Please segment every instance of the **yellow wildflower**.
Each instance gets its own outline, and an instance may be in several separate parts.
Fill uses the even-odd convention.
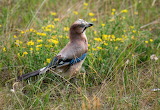
[[[77,15],[78,15],[78,12],[77,11],[73,11],[74,14]]]
[[[121,13],[127,13],[128,11],[126,8],[125,10],[121,10]]]
[[[16,54],[19,56],[20,56],[20,53]]]
[[[50,14],[54,16],[58,14],[55,12],[50,12]]]
[[[45,47],[46,47],[50,48],[54,46],[50,45],[45,45]]]
[[[54,25],[47,25],[47,28],[54,28]]]
[[[127,36],[123,35],[122,34],[122,38],[127,39]]]
[[[69,37],[70,36],[66,36],[67,40]]]
[[[111,15],[115,15],[115,12],[111,12]]]
[[[88,48],[90,45],[91,44],[88,44]]]
[[[97,31],[94,31],[95,36],[97,33]]]
[[[115,39],[115,35],[111,35],[111,38],[114,39]]]
[[[57,40],[53,40],[51,41],[55,44],[58,44],[60,42]]]
[[[107,46],[108,44],[109,43],[105,43],[103,44]]]
[[[93,21],[97,21],[97,19],[95,18],[91,18],[92,23]]]
[[[24,32],[27,33],[25,32],[29,32],[29,30],[25,30]]]
[[[21,34],[24,34],[26,32],[22,31],[21,30]]]
[[[117,38],[114,40],[118,41],[122,41],[122,38]]]
[[[98,50],[96,48],[92,48],[93,51]]]
[[[37,41],[38,43],[44,41],[41,39],[37,39]]]
[[[46,33],[41,33],[41,36],[46,36]]]
[[[36,30],[31,31],[34,32],[36,32]]]
[[[130,26],[131,29],[134,29],[134,26]]]
[[[116,46],[115,49],[116,51],[118,48],[118,46]]]
[[[39,51],[41,49],[37,47],[36,46],[36,51]]]
[[[33,29],[29,29],[30,33],[31,32],[35,31]]]
[[[54,18],[54,21],[60,21],[60,19],[58,18]]]
[[[103,34],[102,37],[103,38],[110,37],[110,35]]]
[[[104,25],[106,24],[101,24],[102,27],[106,26]]]
[[[46,33],[42,33],[38,32],[35,34],[42,36],[46,36]]]
[[[148,41],[145,41],[146,44],[148,44]]]
[[[150,39],[150,42],[153,42],[153,39]]]
[[[136,33],[136,30],[134,30],[131,32]]]
[[[53,44],[58,44],[60,42],[58,40],[50,39],[46,40],[49,42],[55,43]]]
[[[40,28],[42,28],[44,31],[45,27],[44,26]],[[37,31],[37,33],[38,33],[38,32]]]
[[[95,55],[93,53],[89,53],[90,57],[91,56]]]
[[[40,36],[46,36],[46,33],[39,33]]]
[[[30,48],[30,51],[33,51],[33,48]]]
[[[89,16],[94,16],[96,14],[93,13],[89,13]]]
[[[4,53],[6,50],[5,46],[3,49]]]
[[[22,44],[22,41],[18,40],[15,41],[16,46],[20,46],[18,45]]]
[[[103,36],[102,34],[102,39],[105,40],[107,40],[110,36],[104,34]]]
[[[47,28],[43,31],[49,32],[52,30]]]
[[[40,44],[35,46],[38,48],[39,47],[42,47],[42,44]]]
[[[112,9],[112,12],[115,12],[116,10],[117,9]]]
[[[27,42],[27,45],[34,45],[34,43],[31,39],[31,41]]]
[[[29,53],[25,51],[25,53],[24,51],[22,56],[27,55]]]
[[[51,61],[50,57],[49,59],[48,57],[46,60],[47,63],[50,63]]]
[[[12,37],[17,38],[17,36],[15,35]]]
[[[64,27],[64,31],[69,31],[69,27]]]
[[[23,52],[22,57],[25,57],[23,56],[28,54],[28,52],[27,52]]]
[[[97,49],[100,50],[103,48],[98,46]]]
[[[94,38],[95,41],[101,42],[103,40],[100,38]]]
[[[0,25],[1,28],[3,26],[1,25]]]
[[[88,6],[88,3],[83,3],[84,6]]]

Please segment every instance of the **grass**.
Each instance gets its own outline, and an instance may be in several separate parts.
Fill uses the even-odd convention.
[[[159,91],[151,91],[155,88],[160,88],[160,60],[157,58],[160,56],[159,19],[159,4],[160,4],[158,0],[148,0],[144,1],[132,0],[114,0],[103,0],[99,1],[87,0],[79,1],[75,0],[71,1],[67,0],[58,1],[40,0],[30,1],[26,0],[8,1],[2,0],[0,6],[2,7],[0,10],[0,54],[0,109],[22,109],[26,110],[30,109],[37,110],[41,109],[46,110],[50,109],[54,110],[58,109],[63,110],[77,109],[88,110],[92,109],[97,110],[103,109],[105,110],[112,109],[116,110],[123,109],[128,110],[132,109],[149,110],[158,110],[160,107],[160,100]],[[88,29],[86,32],[89,42],[89,48],[88,55],[83,65],[82,74],[69,81],[51,73],[31,78],[20,84],[15,83],[15,79],[18,75],[33,71],[47,65],[52,58],[65,46],[68,41],[68,28],[73,22],[80,18],[94,23],[94,27]],[[17,88],[15,92],[10,91],[13,85]]]

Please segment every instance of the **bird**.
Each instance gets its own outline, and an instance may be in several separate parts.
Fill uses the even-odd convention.
[[[76,75],[77,75],[80,70],[83,63],[87,55],[88,47],[88,41],[85,32],[87,28],[93,26],[93,23],[87,22],[86,21],[82,19],[78,19],[70,26],[69,33],[69,41],[66,45],[51,61],[47,66],[32,72],[21,75],[17,77],[17,80],[20,81],[27,79],[31,77],[45,73],[50,70],[52,70],[57,73],[65,77],[71,78],[72,77]]]

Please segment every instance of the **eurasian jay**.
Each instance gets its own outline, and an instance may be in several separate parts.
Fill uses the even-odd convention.
[[[85,30],[89,27],[94,25],[91,23],[89,23],[81,19],[79,19],[72,24],[70,28],[69,35],[70,40],[68,44],[54,57],[48,66],[42,68],[30,73],[24,74],[18,77],[18,80],[21,81],[30,77],[38,75],[45,73],[50,70],[50,69],[59,74],[63,76],[71,77],[76,75],[79,71],[84,61],[87,54],[88,48],[88,42],[87,38],[85,34]]]

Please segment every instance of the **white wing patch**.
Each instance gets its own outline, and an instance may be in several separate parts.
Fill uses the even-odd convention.
[[[47,67],[44,67],[40,69],[40,73],[42,71]]]
[[[58,64],[62,65],[64,62],[62,61]]]
[[[41,74],[45,73],[48,69],[49,68],[44,67],[42,69],[41,67],[39,74]]]

